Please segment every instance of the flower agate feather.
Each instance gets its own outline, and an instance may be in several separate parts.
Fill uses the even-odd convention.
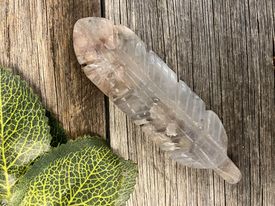
[[[211,168],[228,182],[233,184],[238,182],[241,178],[241,174],[239,170],[227,156],[227,136],[224,128],[218,116],[212,111],[205,109],[205,103],[182,81],[177,82],[177,75],[152,51],[148,51],[145,45],[133,31],[122,25],[115,25],[109,20],[103,18],[91,17],[78,20],[74,27],[74,47],[77,58],[88,78],[100,89],[124,112],[138,125],[140,125],[145,133],[165,151],[169,152],[171,158],[184,165],[196,168]]]

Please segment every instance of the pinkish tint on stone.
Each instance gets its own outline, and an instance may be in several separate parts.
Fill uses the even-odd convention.
[[[205,104],[202,99],[195,94],[183,81],[177,81],[177,75],[152,51],[148,51],[145,45],[133,31],[122,25],[114,25],[111,21],[104,18],[91,17],[78,20],[75,25],[73,36],[75,53],[78,60],[88,78],[103,92],[144,131],[148,137],[158,144],[162,150],[167,151],[173,159],[179,163],[190,167],[199,168],[208,168],[213,170],[228,182],[233,184],[238,182],[241,178],[241,174],[239,170],[231,160],[227,157],[227,135],[219,117],[212,111],[205,109]]]

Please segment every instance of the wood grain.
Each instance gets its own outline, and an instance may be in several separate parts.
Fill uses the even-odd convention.
[[[178,73],[178,77],[182,79],[198,93],[206,103],[207,107],[215,111],[222,119],[228,134],[229,142],[228,154],[239,167],[243,175],[241,182],[236,185],[230,185],[226,183],[211,171],[191,169],[177,164],[171,160],[141,133],[140,129],[132,124],[114,105],[110,104],[110,132],[111,146],[124,157],[132,159],[139,164],[139,178],[136,190],[128,204],[132,206],[155,205],[162,206],[166,205],[171,206],[241,205],[248,206],[261,205],[268,206],[275,205],[274,176],[274,105],[274,66],[272,61],[274,54],[275,20],[275,3],[271,0],[258,1],[254,0],[215,1],[209,0],[152,0],[146,1],[116,0],[105,0],[105,17],[130,27],[157,53]]]
[[[124,157],[134,160],[139,165],[139,177],[135,192],[126,205],[130,206],[207,206],[211,205],[224,206],[256,206],[260,205],[267,206],[275,205],[275,169],[274,84],[275,30],[275,1],[271,0],[215,0],[141,0],[137,1],[127,0],[73,0],[65,1],[59,0],[0,0],[0,64],[11,68],[29,82],[42,99],[47,108],[60,120],[68,133],[73,137],[86,133],[97,133],[104,136],[110,136],[113,149]],[[206,103],[207,107],[215,111],[222,119],[229,138],[228,154],[239,167],[244,176],[238,185],[229,185],[209,170],[197,170],[178,165],[162,152],[123,114],[112,104],[105,101],[103,95],[84,75],[76,61],[72,46],[72,28],[76,20],[83,17],[101,15],[130,27],[157,53],[177,72],[179,78],[184,80]]]
[[[68,132],[73,138],[79,135],[90,133],[97,133],[101,135],[105,135],[105,115],[104,96],[85,76],[77,62],[74,53],[72,43],[72,32],[73,26],[77,19],[88,16],[99,16],[101,11],[100,6],[100,1],[96,0],[81,0],[75,1],[49,0],[28,0],[24,1],[12,0],[0,0],[0,62],[3,66],[10,67],[17,73],[30,83],[37,93],[41,96],[43,101],[46,106],[60,121]]]

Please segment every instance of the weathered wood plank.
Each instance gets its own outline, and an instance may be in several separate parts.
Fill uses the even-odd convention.
[[[141,133],[140,129],[132,124],[116,107],[110,104],[110,132],[112,147],[126,158],[134,159],[139,165],[139,178],[137,188],[128,205],[159,205],[189,205],[266,205],[275,205],[274,182],[274,148],[275,144],[274,111],[274,67],[272,58],[275,54],[275,2],[271,0],[258,1],[254,0],[215,1],[209,0],[148,0],[135,1],[127,0],[104,0],[105,16],[131,28],[178,73],[179,78],[185,80],[205,101],[208,107],[217,112],[222,118],[229,137],[229,154],[243,172],[243,180],[237,185],[228,185],[211,171],[191,169],[177,164],[172,161]],[[44,103],[58,118],[72,136],[93,132],[104,135],[106,131],[104,97],[87,79],[80,69],[75,59],[72,47],[72,26],[77,19],[87,16],[99,16],[101,10],[99,0],[61,1],[26,1],[4,0],[0,2],[0,64],[11,67],[31,84],[37,93],[41,95]]]
[[[274,102],[274,67],[272,60],[274,54],[275,18],[275,3],[271,0],[258,1],[254,0],[217,1],[205,0],[174,0],[170,1],[166,0],[133,1],[129,0],[105,0],[105,16],[117,23],[121,23],[131,28],[178,73],[178,77],[182,79],[200,95],[208,107],[215,111],[222,119],[228,134],[229,142],[228,153],[243,173],[243,178],[239,184],[235,185],[227,184],[211,171],[186,168],[173,162],[142,134],[139,128],[133,125],[116,107],[111,104],[110,109],[110,129],[111,145],[115,150],[126,158],[134,159],[139,165],[139,178],[137,188],[128,205],[149,205],[156,206],[169,205],[174,206],[189,205],[247,205],[275,205],[274,195],[274,167],[272,168],[274,161]]]
[[[88,16],[100,16],[100,0],[94,0],[67,1],[57,0],[36,0],[34,1],[0,0],[0,64],[12,68],[31,84],[37,93],[42,96],[42,100],[49,110],[54,113],[63,124],[66,130],[73,136],[94,132],[105,136],[105,123],[104,96],[85,76],[77,62],[74,53],[72,45],[72,28],[77,19]]]

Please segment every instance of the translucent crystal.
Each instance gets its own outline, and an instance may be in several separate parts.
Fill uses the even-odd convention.
[[[137,36],[133,31],[122,25],[115,25],[109,20],[103,18],[91,17],[78,20],[74,28],[74,47],[77,58],[88,78],[100,89],[124,112],[138,125],[142,127],[143,131],[165,151],[169,153],[171,158],[184,165],[197,168],[209,168],[215,171],[229,183],[236,183],[241,179],[241,174],[239,170],[227,156],[227,136],[224,128],[219,118],[214,112],[205,109],[205,103],[182,81],[177,82],[177,75],[152,51],[148,51],[145,45]]]

